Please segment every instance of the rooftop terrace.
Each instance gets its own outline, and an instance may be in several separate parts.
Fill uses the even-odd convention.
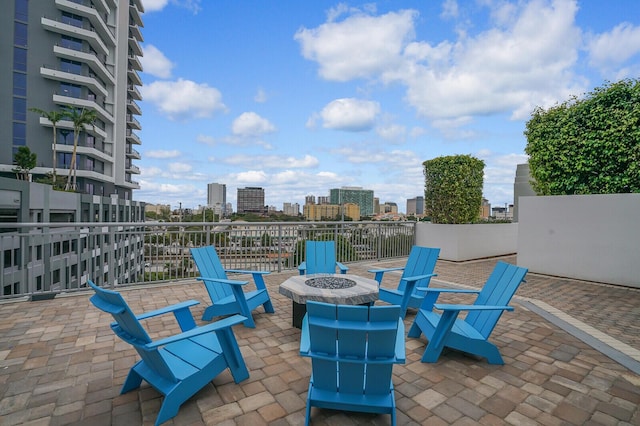
[[[407,364],[394,366],[398,424],[515,424],[519,425],[604,424],[640,424],[640,290],[530,274],[512,301],[516,311],[504,313],[490,339],[498,345],[506,363],[500,367],[454,352],[445,352],[435,364],[420,363],[426,340],[406,338]],[[117,339],[109,327],[111,318],[92,307],[88,300],[91,292],[79,292],[42,301],[11,301],[0,304],[0,424],[55,425],[65,424],[126,425],[154,424],[160,404],[160,395],[145,383],[139,390],[119,396],[120,388],[137,355],[131,347]],[[226,371],[182,406],[177,417],[165,424],[214,425],[303,425],[311,361],[298,355],[300,331],[291,326],[291,301],[278,293],[278,285],[297,271],[290,270],[265,276],[276,314],[264,314],[260,307],[254,314],[256,329],[235,326],[235,332],[250,373],[249,379],[236,385]],[[138,286],[121,290],[134,312],[139,313],[189,299],[203,302],[192,310],[198,319],[209,300],[202,284],[187,280],[166,284]],[[495,264],[496,259],[456,263],[439,260],[436,267],[437,277],[430,286],[457,285],[480,287]],[[389,424],[389,417],[313,409],[312,425]],[[368,268],[402,266],[407,259],[350,263],[350,273],[369,277]],[[155,336],[172,335],[179,329],[168,316],[164,322],[149,322],[150,333]],[[383,285],[396,285],[398,275],[386,274]],[[413,322],[414,312],[410,309],[405,321],[408,327]],[[463,295],[442,300],[464,302]],[[501,258],[515,264],[515,257]]]

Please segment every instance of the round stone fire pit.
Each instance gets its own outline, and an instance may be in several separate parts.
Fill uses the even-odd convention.
[[[305,280],[305,285],[317,288],[326,289],[330,289],[334,290],[339,289],[344,289],[356,286],[356,281],[350,279],[338,277],[329,276],[327,277],[318,277]]]

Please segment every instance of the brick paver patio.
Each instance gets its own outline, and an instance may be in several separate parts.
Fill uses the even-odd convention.
[[[445,352],[436,364],[420,363],[426,340],[406,338],[407,364],[394,366],[398,424],[466,425],[477,424],[497,425],[640,424],[640,290],[529,274],[513,301],[515,311],[504,314],[491,338],[500,348],[506,365],[494,366],[456,352]],[[133,349],[117,339],[108,326],[111,318],[89,305],[89,292],[37,302],[12,302],[0,304],[0,425],[42,425],[85,424],[94,426],[154,424],[161,396],[146,384],[138,390],[120,396],[118,391],[137,355]],[[291,301],[278,293],[278,285],[296,271],[269,274],[266,278],[276,314],[265,314],[260,307],[254,314],[257,328],[234,327],[251,378],[236,385],[227,371],[183,405],[177,417],[165,424],[188,425],[303,425],[310,368],[309,360],[298,355],[300,331],[291,326]],[[123,295],[136,313],[191,299],[203,301],[193,311],[198,320],[208,299],[202,285],[191,281],[123,290]],[[438,261],[437,278],[430,286],[460,284],[479,288],[492,269],[496,259],[458,263]],[[312,425],[389,425],[389,417],[313,409]],[[178,328],[171,317],[147,322],[153,337],[175,334]],[[388,261],[349,264],[351,273],[369,277],[368,268],[404,265],[405,258]],[[394,285],[394,274],[386,274],[384,285]],[[405,321],[409,327],[415,313],[410,310]],[[445,301],[465,302],[469,300],[456,296]]]

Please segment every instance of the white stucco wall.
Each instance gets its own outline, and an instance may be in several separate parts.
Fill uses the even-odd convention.
[[[518,265],[526,267],[532,272],[600,282],[640,287],[640,194],[612,194],[606,195],[552,196],[521,197],[519,201],[519,229],[517,241]]]
[[[439,258],[445,260],[460,261],[511,254],[515,253],[517,248],[518,224],[513,223],[493,224],[460,224],[456,225],[434,224],[427,222],[418,222],[416,226],[416,245],[440,248]]]

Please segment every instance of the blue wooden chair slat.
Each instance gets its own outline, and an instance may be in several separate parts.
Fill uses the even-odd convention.
[[[239,314],[247,318],[243,325],[249,327],[256,327],[252,315],[252,311],[262,304],[266,313],[273,313],[274,309],[264,281],[263,275],[268,274],[268,271],[251,271],[224,269],[214,246],[203,247],[190,249],[192,257],[201,276],[196,278],[203,282],[213,305],[206,307],[201,320],[209,321],[216,316]],[[249,281],[230,280],[226,272],[233,272],[251,274],[255,285],[255,290],[244,291],[243,287],[247,285]]]
[[[349,268],[336,260],[336,247],[334,241],[313,241],[309,240],[305,242],[305,260],[298,267],[300,275],[323,274],[332,274],[336,272],[336,267],[339,269],[341,274],[346,274]]]
[[[381,287],[379,289],[379,299],[391,304],[398,305],[401,307],[401,316],[404,318],[407,308],[412,308],[416,309],[420,307],[425,295],[423,288],[428,287],[431,277],[436,276],[434,272],[435,266],[441,249],[417,246],[413,246],[411,250],[405,267],[386,268],[368,270],[375,275],[374,279],[381,285],[385,272],[398,271],[403,271],[396,289]]]
[[[307,399],[306,424],[310,421],[311,407],[328,408],[350,411],[390,414],[394,426],[396,421],[392,371],[393,364],[405,362],[404,324],[399,315],[400,306],[357,306],[335,305],[318,302],[307,301],[307,313],[303,321],[300,354],[312,358],[312,372]]]
[[[525,268],[498,261],[495,267],[476,299],[473,305],[434,304],[438,294],[445,292],[452,293],[458,291],[454,289],[447,289],[425,288],[427,294],[420,308],[408,333],[408,337],[419,337],[423,332],[429,342],[422,357],[422,362],[436,362],[445,346],[451,348],[486,358],[489,364],[505,364],[497,347],[488,340],[503,312],[514,310],[508,304],[529,271]],[[464,319],[457,318],[461,311],[469,311]],[[470,293],[476,291],[460,290],[464,293]],[[441,310],[442,314],[436,312],[432,309]]]
[[[117,336],[134,347],[141,359],[131,368],[121,390],[121,394],[139,388],[143,379],[164,396],[155,424],[159,425],[176,416],[181,405],[221,373],[228,368],[236,383],[248,378],[249,374],[241,354],[231,327],[244,321],[244,317],[237,315],[198,328],[190,312],[190,306],[197,305],[198,301],[188,301],[136,316],[131,310],[121,294],[115,291],[101,288],[88,281],[95,293],[90,300],[95,307],[113,316],[115,322],[111,323],[111,328]],[[178,335],[152,340],[140,321],[157,316],[173,313],[181,331]]]

